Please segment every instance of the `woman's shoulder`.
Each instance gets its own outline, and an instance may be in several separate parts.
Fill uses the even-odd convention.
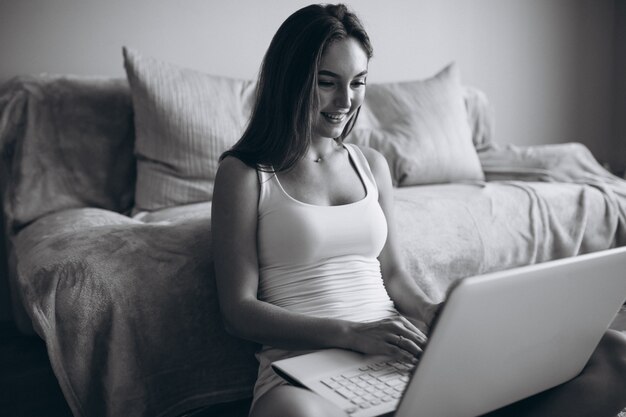
[[[393,187],[390,170],[387,160],[380,152],[372,148],[365,146],[351,145],[359,149],[365,158],[368,164],[377,186],[381,194],[388,194],[392,187]]]
[[[244,176],[242,177],[256,175],[256,169],[248,165],[240,159],[234,156],[229,155],[220,161],[218,168],[218,174],[222,172],[222,175],[229,174],[229,175]]]
[[[387,161],[385,157],[378,151],[370,147],[365,146],[361,145],[351,144],[350,146],[354,147],[361,151],[374,175],[377,176],[383,170],[388,171],[389,169]]]
[[[215,179],[215,185],[217,189],[223,186],[233,189],[242,189],[249,190],[258,188],[258,183],[257,170],[254,168],[248,165],[238,158],[233,156],[226,156],[219,164]]]

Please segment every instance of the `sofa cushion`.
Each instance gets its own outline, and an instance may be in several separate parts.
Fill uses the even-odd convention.
[[[211,200],[215,174],[217,170],[219,156],[239,139],[249,116],[254,92],[254,83],[247,81],[209,75],[146,57],[131,49],[124,48],[124,62],[130,86],[135,114],[137,173],[135,200],[135,211],[151,211],[178,205]]]
[[[493,140],[494,132],[494,110],[485,93],[479,89],[471,86],[463,86],[463,94],[468,120],[472,134],[472,141],[475,148],[478,152],[494,144]]]
[[[368,86],[366,98],[357,122],[347,141],[371,147],[381,152],[389,163],[395,185],[400,186],[450,182],[469,180],[483,180],[484,176],[472,139],[472,134],[464,99],[464,90],[461,85],[459,72],[455,64],[451,64],[433,77],[425,80],[405,82],[375,84]]]
[[[124,47],[125,66],[132,93],[136,127],[137,181],[134,212],[152,211],[174,206],[210,200],[219,156],[240,137],[251,110],[254,91],[253,82],[209,75],[143,56],[136,51]],[[410,185],[484,179],[472,138],[481,142],[490,141],[490,115],[486,115],[480,91],[461,86],[458,69],[452,64],[430,79],[419,81],[370,85],[360,118],[347,141],[373,147],[383,153],[390,165],[395,185]]]
[[[139,212],[133,216],[133,219],[146,223],[168,223],[174,221],[179,221],[183,219],[188,219],[200,216],[205,216],[211,214],[212,205],[212,201],[195,203],[194,203],[165,208],[153,211],[145,211]]]

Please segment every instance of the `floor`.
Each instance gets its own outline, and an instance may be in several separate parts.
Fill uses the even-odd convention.
[[[36,336],[25,336],[18,332],[11,322],[1,322],[0,327],[0,415],[14,417],[73,417],[66,403],[50,366],[44,342]]]
[[[14,417],[73,417],[62,395],[61,391],[50,366],[43,341],[35,336],[25,336],[19,333],[10,322],[0,322],[0,415]],[[190,414],[189,417],[246,417],[250,401],[246,400],[226,405],[220,405]],[[612,328],[626,331],[626,305],[612,324]]]
[[[0,417],[72,417],[72,413],[63,396],[49,362],[44,342],[37,336],[26,336],[20,333],[11,322],[0,322]],[[250,406],[250,399],[228,404],[218,405],[191,413],[187,417],[246,417]]]

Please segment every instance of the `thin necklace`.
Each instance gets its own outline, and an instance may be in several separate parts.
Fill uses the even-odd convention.
[[[316,163],[320,163],[322,161],[330,155],[336,150],[337,140],[335,139],[332,140],[335,141],[335,146],[329,151],[323,155],[319,156],[316,158],[311,160]]]

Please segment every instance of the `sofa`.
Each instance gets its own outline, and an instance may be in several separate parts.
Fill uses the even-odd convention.
[[[52,367],[74,416],[179,416],[195,409],[249,399],[256,376],[255,344],[229,336],[222,325],[214,276],[210,220],[212,186],[219,154],[239,138],[252,105],[255,83],[180,68],[125,47],[123,58],[127,78],[60,75],[17,76],[0,86],[1,197],[9,283],[15,320],[23,332],[34,332],[45,341]],[[394,183],[396,220],[406,268],[434,303],[444,300],[447,288],[455,281],[468,276],[626,245],[626,182],[606,171],[583,144],[571,143],[525,147],[499,145],[494,136],[494,112],[484,92],[462,83],[458,67],[452,64],[428,79],[369,85],[359,120],[346,141],[376,148],[388,159]]]

